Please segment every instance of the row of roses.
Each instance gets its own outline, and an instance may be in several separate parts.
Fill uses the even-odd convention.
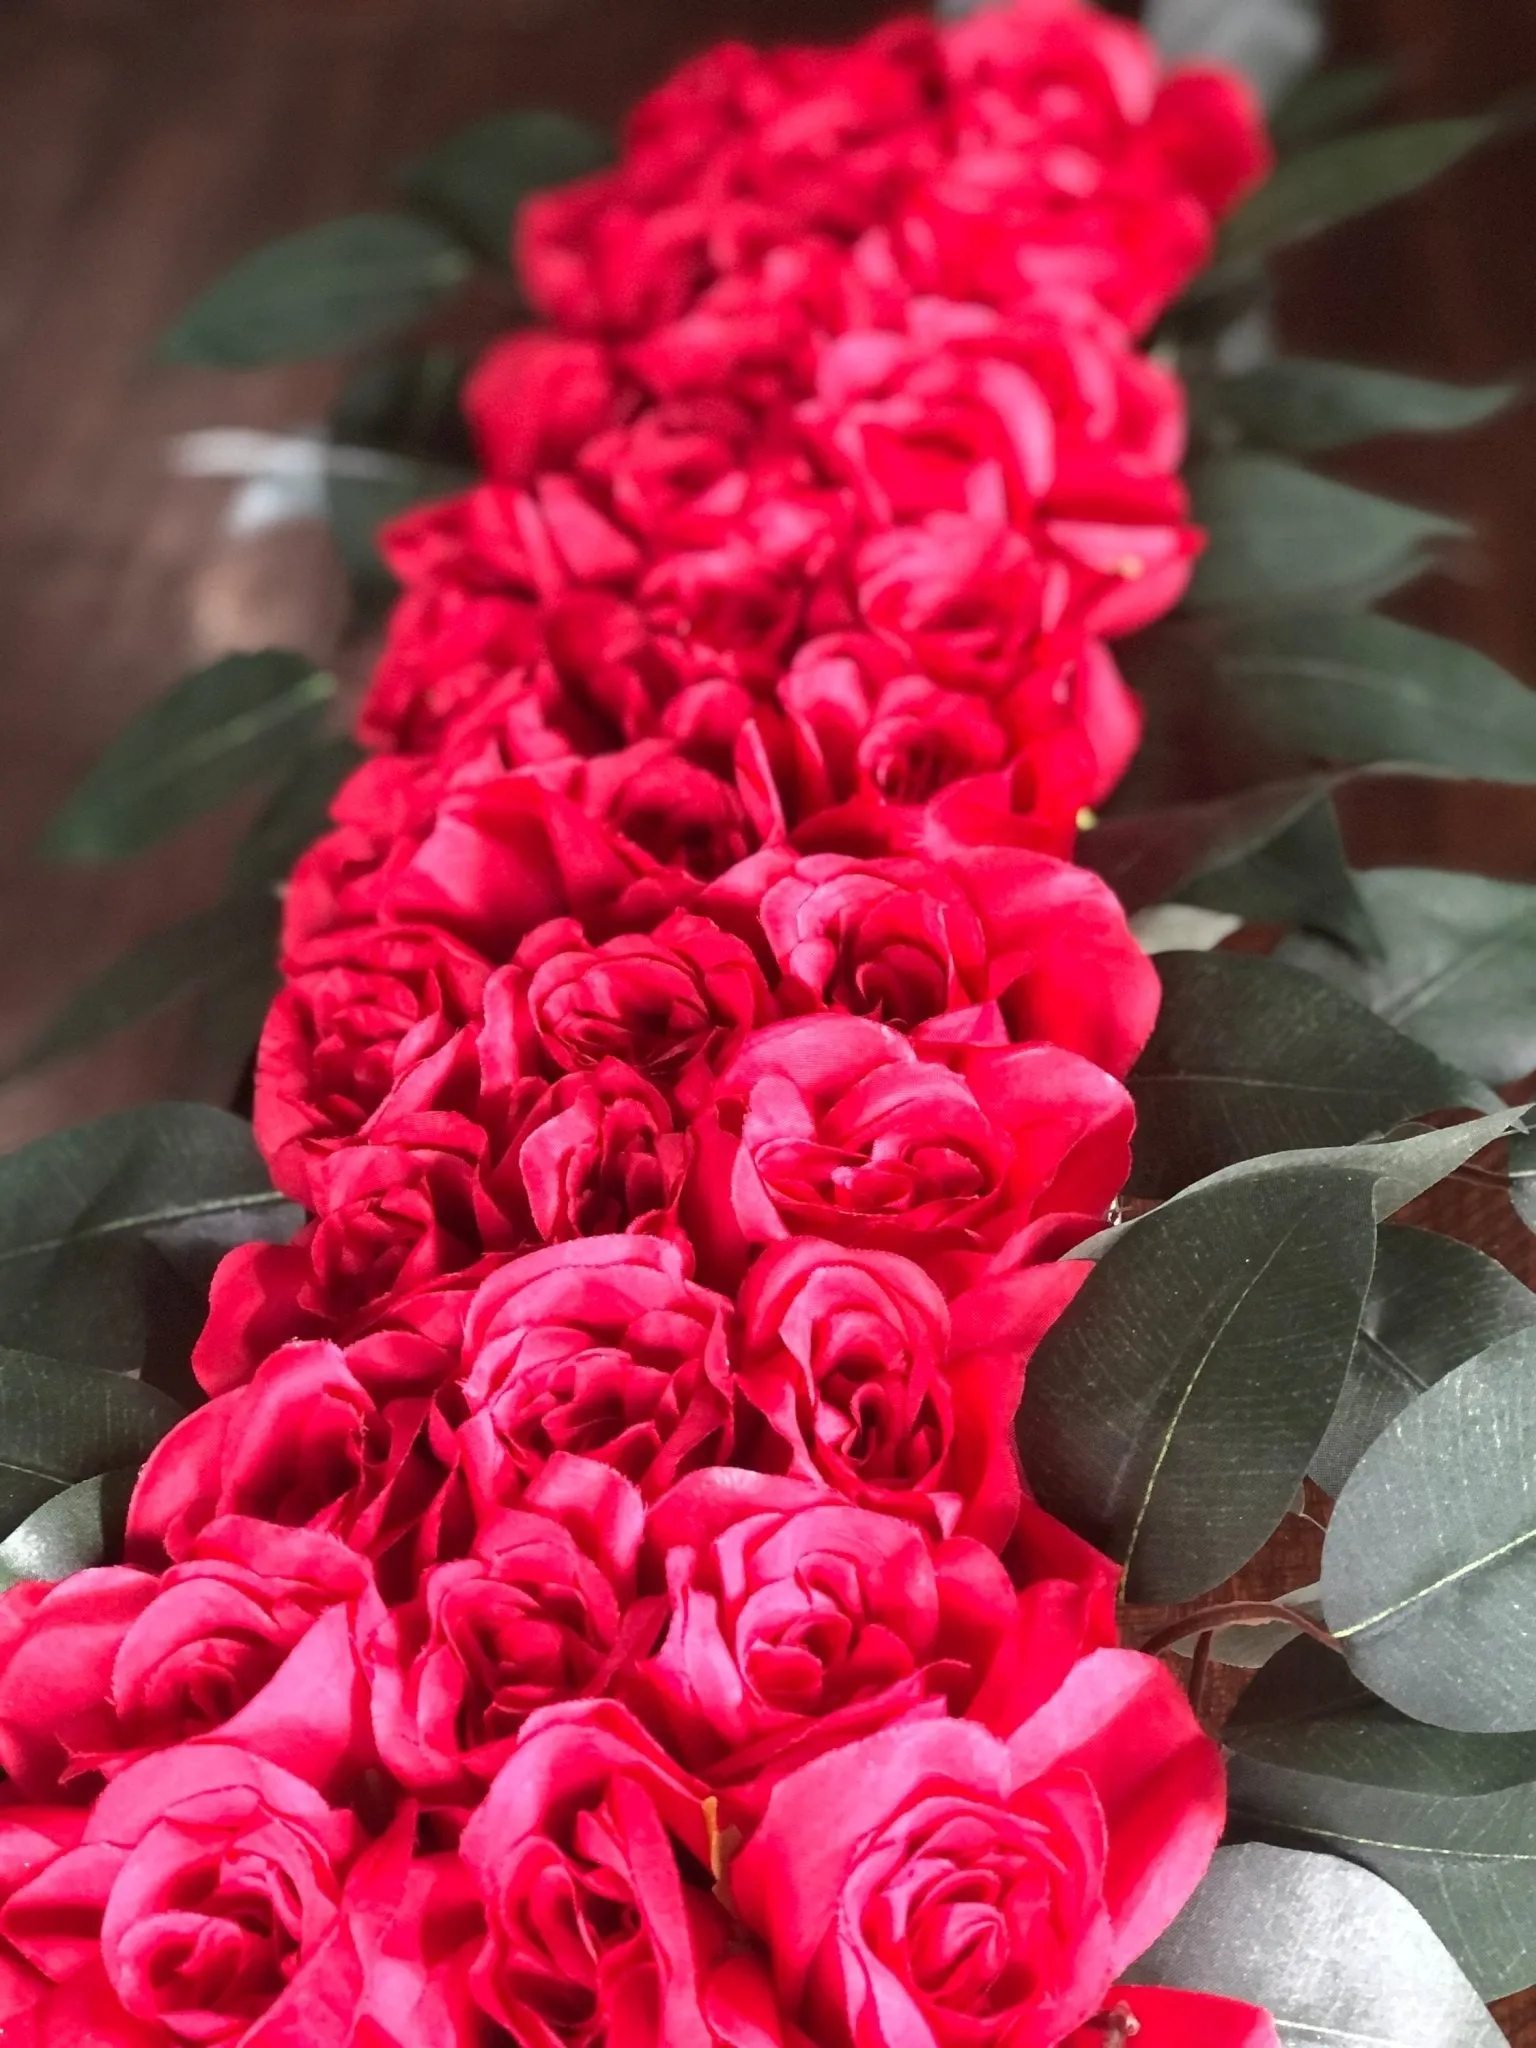
[[[1134,339],[1204,258],[1214,218],[1263,168],[1263,140],[1238,87],[1198,70],[1162,81],[1138,33],[1061,0],[1027,0],[944,31],[902,22],[848,51],[714,52],[639,108],[618,168],[524,208],[520,267],[547,326],[494,348],[467,392],[488,481],[396,525],[388,552],[405,589],[361,724],[374,747],[287,892],[281,993],[258,1056],[255,1128],[277,1184],[312,1213],[292,1244],[246,1246],[221,1267],[195,1368],[212,1399],[159,1446],[134,1493],[126,1564],[15,1592],[0,1608],[0,2024],[8,2041],[423,2044],[652,2042],[1056,2045],[1090,2024],[1212,2044],[1273,2039],[1249,2010],[1112,1987],[1197,1882],[1222,1822],[1220,1762],[1160,1665],[1114,1647],[1114,1570],[1023,1497],[1011,1433],[1029,1349],[1088,1269],[1057,1256],[1100,1223],[1126,1177],[1132,1113],[1121,1080],[1153,1024],[1157,983],[1105,888],[1066,859],[1077,819],[1125,767],[1138,719],[1104,643],[1175,601],[1198,546],[1180,484],[1181,393]]]

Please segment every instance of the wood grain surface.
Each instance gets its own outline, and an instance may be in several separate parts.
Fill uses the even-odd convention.
[[[258,240],[388,196],[388,167],[469,119],[514,104],[552,103],[607,121],[681,55],[721,33],[837,35],[889,9],[840,0],[108,0],[0,0],[0,852],[0,1061],[74,982],[146,932],[211,898],[230,825],[216,822],[128,869],[92,874],[40,871],[27,849],[71,781],[118,726],[198,655],[279,639],[331,657],[342,617],[335,573],[319,529],[295,527],[259,543],[233,542],[221,528],[226,488],[169,474],[169,438],[211,424],[285,429],[321,416],[332,373],[310,365],[241,378],[163,369],[150,360],[156,333],[192,292]],[[1527,373],[1536,354],[1536,141],[1528,128],[1418,197],[1340,231],[1287,262],[1280,295],[1293,347],[1461,378]],[[1464,638],[1536,681],[1536,407],[1451,441],[1381,444],[1338,461],[1337,473],[1448,509],[1474,522],[1480,544],[1461,578],[1436,577],[1410,594],[1403,615]],[[1398,111],[1414,115],[1472,110],[1536,87],[1536,7],[1528,0],[1339,0],[1340,43],[1350,55],[1387,55],[1396,66]],[[1350,798],[1348,828],[1359,861],[1442,861],[1536,879],[1536,803],[1529,793],[1406,783]],[[0,1092],[0,1146],[130,1101],[178,1092],[183,1042],[175,1020],[150,1025],[90,1058]],[[1498,1188],[1460,1176],[1420,1217],[1480,1243],[1536,1284],[1530,1246]],[[1270,1590],[1307,1578],[1316,1533],[1295,1524],[1263,1561]],[[1500,2008],[1511,2041],[1536,2048],[1536,1998]]]

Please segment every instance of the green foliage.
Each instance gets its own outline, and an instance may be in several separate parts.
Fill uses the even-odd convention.
[[[0,1544],[0,1586],[27,1580],[56,1580],[97,1565],[116,1561],[120,1555],[137,1467],[114,1470],[86,1479],[44,1502]]]
[[[1324,1551],[1322,1586],[1327,1621],[1363,1682],[1402,1711],[1437,1726],[1482,1734],[1536,1730],[1536,1543],[1536,1334],[1528,1328],[1490,1347],[1431,1386],[1389,1424],[1356,1465],[1336,1504]]]
[[[1420,574],[1440,544],[1465,537],[1466,529],[1453,519],[1384,499],[1319,476],[1279,456],[1254,451],[1212,457],[1197,465],[1190,476],[1196,517],[1208,532],[1208,547],[1197,565],[1189,599],[1196,608],[1259,612],[1301,605],[1349,609],[1368,605]]]
[[[585,123],[555,111],[531,109],[490,117],[456,134],[433,151],[407,164],[396,179],[402,193],[435,215],[481,257],[504,266],[510,262],[512,228],[518,208],[534,192],[573,181],[605,166],[612,158],[611,146],[602,134]]]
[[[1433,120],[1387,127],[1323,142],[1283,161],[1269,181],[1248,199],[1222,230],[1219,250],[1223,258],[1253,261],[1429,184],[1496,133],[1500,123],[1493,116]]]
[[[1536,1294],[1496,1261],[1471,1246],[1427,1231],[1386,1225],[1379,1234],[1375,1272],[1345,1386],[1328,1431],[1313,1460],[1310,1475],[1328,1492],[1336,1495],[1367,1448],[1414,1398],[1458,1365],[1498,1341],[1536,1323]]]
[[[365,213],[329,221],[269,243],[235,266],[194,302],[162,342],[162,355],[170,361],[239,369],[353,349],[403,332],[466,281],[474,262],[458,242],[432,223],[403,214]]]
[[[1215,409],[1254,438],[1280,449],[1301,453],[1325,451],[1387,434],[1456,431],[1484,422],[1514,403],[1521,394],[1520,385],[1461,386],[1348,364],[1292,358],[1270,362],[1215,386]]]
[[[1361,964],[1318,940],[1287,941],[1285,956],[1351,993],[1398,1029],[1492,1085],[1519,1080],[1536,1068],[1536,886],[1436,870],[1383,868],[1363,873],[1357,880],[1382,943],[1379,959]]]
[[[12,1531],[48,1499],[72,1485],[142,1459],[181,1417],[181,1407],[157,1388],[124,1374],[0,1347],[0,1534]]]
[[[1132,1193],[1163,1198],[1235,1161],[1288,1148],[1347,1144],[1393,1127],[1418,1114],[1467,1101],[1469,1084],[1432,1054],[1323,981],[1268,959],[1233,954],[1170,952],[1157,957],[1164,995],[1156,1029],[1129,1082],[1139,1118]]]
[[[1017,1433],[1024,1470],[1038,1501],[1126,1566],[1125,1597],[1138,1603],[1186,1601],[1217,1584],[1252,1556],[1283,1519],[1327,1427],[1345,1377],[1372,1270],[1375,1235],[1370,1171],[1288,1164],[1282,1157],[1244,1184],[1209,1184],[1144,1217],[1110,1244],[1069,1308],[1046,1334],[1030,1363]]]
[[[1271,2012],[1283,2048],[1318,2048],[1319,2043],[1371,2044],[1371,2048],[1502,2048],[1503,2036],[1456,1962],[1415,1907],[1374,1873],[1332,1856],[1249,1842],[1219,1850],[1206,1879],[1172,1927],[1129,1973],[1136,1983],[1179,1987],[1245,2000]]]
[[[1333,803],[1326,795],[1305,809],[1263,845],[1230,862],[1190,878],[1180,889],[1180,901],[1240,916],[1244,922],[1289,925],[1327,936],[1352,953],[1371,954],[1379,950],[1379,941],[1347,859]]]
[[[1300,80],[1273,113],[1270,129],[1277,150],[1286,156],[1366,120],[1385,103],[1392,81],[1387,67],[1373,62],[1325,68]]]
[[[1382,617],[1293,611],[1266,618],[1221,622],[1217,669],[1247,720],[1270,739],[1310,755],[1351,763],[1394,762],[1509,783],[1536,781],[1536,694],[1476,650]]]
[[[111,861],[140,852],[253,785],[291,768],[316,741],[336,687],[334,678],[301,655],[278,650],[228,656],[188,676],[132,722],[94,766],[46,831],[43,848],[53,859],[75,862]]]

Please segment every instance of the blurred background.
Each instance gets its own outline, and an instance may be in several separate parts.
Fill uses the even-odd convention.
[[[245,539],[229,531],[230,484],[175,474],[169,456],[178,436],[212,426],[288,430],[323,418],[336,374],[326,365],[233,376],[157,365],[156,337],[191,294],[263,239],[387,199],[390,168],[481,114],[545,103],[610,124],[679,58],[720,36],[834,38],[894,10],[876,0],[0,0],[0,691],[0,1065],[76,983],[148,932],[211,899],[235,818],[223,815],[125,868],[50,870],[31,856],[38,830],[107,738],[188,666],[231,649],[281,643],[336,660],[346,611],[342,580],[319,522],[288,524]],[[1467,161],[1428,192],[1340,229],[1290,258],[1282,283],[1282,328],[1291,349],[1475,381],[1527,374],[1536,355],[1536,135],[1530,127]],[[1471,520],[1481,545],[1457,578],[1429,578],[1392,607],[1406,618],[1467,640],[1536,683],[1536,407],[1529,402],[1473,433],[1376,444],[1330,462],[1334,472]],[[1399,116],[1475,111],[1536,85],[1534,0],[1335,0],[1337,52],[1391,61]],[[1352,792],[1346,825],[1357,862],[1458,862],[1536,880],[1536,810],[1529,793],[1417,783]],[[180,1020],[169,1016],[124,1035],[96,1053],[0,1089],[0,1147],[138,1099],[186,1092]]]

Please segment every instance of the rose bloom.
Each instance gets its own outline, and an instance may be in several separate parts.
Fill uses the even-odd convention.
[[[1102,1648],[1079,1661],[1057,1692],[1005,1742],[973,1722],[913,1717],[818,1758],[774,1786],[762,1821],[730,1867],[733,1900],[745,1923],[765,1942],[784,2009],[816,2039],[947,2047],[990,2037],[1051,2048],[1102,2009],[1118,1974],[1168,1925],[1202,1875],[1223,1826],[1224,1798],[1219,1751],[1199,1729],[1174,1679],[1153,1659]]]
[[[1082,867],[1023,850],[1003,847],[959,850],[942,864],[916,858],[863,860],[828,854],[797,859],[787,850],[770,850],[721,877],[703,900],[719,916],[728,908],[736,930],[758,921],[782,976],[777,999],[788,1009],[825,1007],[873,1017],[930,1044],[1050,1042],[1081,1054],[1117,1077],[1126,1074],[1150,1034],[1160,990],[1155,971],[1130,934],[1121,907],[1109,889]]]
[[[441,1049],[455,1031],[477,1015],[489,963],[439,930],[384,926],[349,929],[311,949],[305,971],[289,979],[269,1010],[256,1058],[254,1132],[279,1188],[299,1202],[311,1200],[310,1165],[318,1155],[356,1134],[389,1093],[399,1073]]]
[[[472,1555],[429,1566],[409,1601],[388,1611],[376,1598],[367,1603],[358,1650],[368,1682],[380,1756],[399,1782],[436,1802],[471,1804],[510,1756],[524,1722],[541,1706],[603,1691],[634,1649],[647,1647],[659,1620],[654,1604],[635,1601],[636,1567],[645,1514],[638,1492],[619,1474],[593,1460],[557,1455],[527,1488],[521,1509],[494,1511],[478,1526]]]
[[[1031,1219],[1054,1211],[1102,1215],[1126,1178],[1132,1110],[1121,1084],[1079,1056],[1046,1046],[954,1049],[952,1065],[923,1059],[901,1035],[867,1018],[822,1013],[769,1026],[754,1035],[722,1078],[709,1112],[695,1127],[696,1150],[684,1212],[706,1273],[739,1277],[748,1247],[802,1234],[934,1260],[999,1251]]]
[[[333,1537],[230,1515],[207,1526],[182,1562],[161,1577],[122,1566],[86,1570],[52,1586],[29,1581],[0,1601],[0,1764],[19,1795],[31,1799],[84,1797],[142,1756],[212,1732],[301,1773],[323,1790],[372,1755],[356,1710],[363,1699],[348,1641],[348,1613],[370,1581],[364,1560]]]
[[[643,2048],[740,2043],[746,2048],[805,2048],[800,2036],[781,2024],[762,1966],[743,1948],[710,1885],[711,1846],[700,1783],[678,1767],[621,1706],[611,1701],[586,1701],[545,1709],[529,1721],[519,1744],[464,1829],[461,1851],[483,1897],[488,1928],[470,1973],[478,2006],[526,2048],[599,2048],[608,2041]]]
[[[919,1264],[891,1253],[842,1247],[807,1237],[772,1245],[752,1266],[741,1295],[737,1380],[743,1399],[763,1425],[743,1446],[743,1461],[829,1487],[861,1505],[918,1520],[935,1535],[969,1534],[1000,1550],[1016,1529],[1023,1504],[1012,1433],[1028,1357],[1087,1275],[1083,1262],[1055,1260],[987,1282],[950,1304]]]
[[[856,1507],[816,1484],[718,1469],[690,1475],[650,1510],[646,1545],[667,1586],[666,1634],[624,1683],[624,1696],[681,1760],[716,1786],[733,1788],[732,1816],[760,1812],[773,1783],[789,1769],[921,1707],[969,1715],[1005,1737],[1052,1693],[1080,1654],[1113,1641],[1114,1569],[1084,1545],[1076,1546],[1084,1578],[1017,1590],[993,1551],[969,1538],[933,1543],[914,1525]]]
[[[34,1972],[30,1985],[10,1987],[12,2007],[4,2029],[29,2045],[70,2041],[152,2048],[161,2043],[256,2043],[291,2038],[280,2027],[325,2013],[306,1974],[322,1962],[341,1913],[345,1876],[362,1843],[353,1815],[334,1808],[302,1777],[225,1742],[191,1743],[136,1762],[106,1786],[75,1840],[13,1882],[0,1912],[0,1937]],[[16,1824],[0,1815],[0,1835]]]
[[[679,1246],[655,1237],[628,1235],[579,1239],[511,1261],[485,1280],[467,1311],[463,1353],[463,1396],[469,1416],[458,1432],[457,1452],[482,1521],[502,1505],[516,1505],[550,1460],[561,1453],[600,1461],[654,1499],[682,1473],[729,1454],[733,1393],[728,1343],[730,1303],[689,1279]]]

